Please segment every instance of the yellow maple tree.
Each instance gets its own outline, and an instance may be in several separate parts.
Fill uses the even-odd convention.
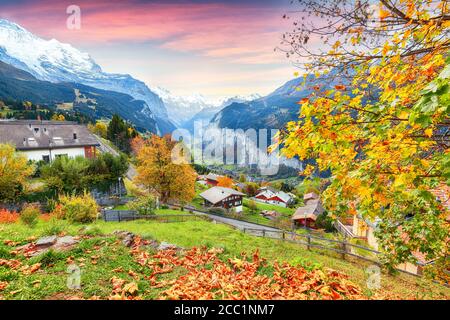
[[[25,155],[15,151],[15,149],[12,145],[6,144],[0,144],[0,202],[12,201],[16,201],[18,196],[22,193],[28,177],[34,172],[34,167],[29,164]]]
[[[153,134],[137,151],[137,169],[136,183],[143,185],[149,190],[158,194],[161,202],[166,203],[169,201],[180,202],[188,202],[192,200],[195,195],[195,188],[196,174],[190,164],[174,161],[173,149],[174,151],[177,143],[171,140],[169,136],[161,137]]]
[[[319,29],[303,25],[296,38],[290,37],[298,54],[307,56],[309,61],[305,66],[312,74],[316,74],[323,80],[328,79],[335,84],[325,90],[315,88],[310,95],[302,98],[299,121],[288,122],[286,130],[280,133],[279,141],[286,156],[314,160],[305,174],[321,171],[331,171],[330,184],[322,196],[328,210],[341,216],[349,215],[351,202],[358,214],[369,221],[379,220],[376,234],[387,263],[393,265],[406,261],[415,261],[414,253],[421,252],[431,259],[445,256],[448,250],[449,225],[439,203],[429,190],[443,183],[449,185],[450,167],[449,137],[450,119],[450,76],[449,53],[450,15],[447,1],[432,3],[428,1],[406,0],[393,1],[379,0],[379,16],[371,12],[367,2],[354,2],[354,7],[344,8],[337,14],[330,5],[323,1],[314,2],[310,8],[331,19],[340,15],[342,23],[320,29],[324,44],[332,48],[333,54],[315,53],[305,54],[307,47],[305,39],[317,36]],[[341,35],[333,44],[332,38]],[[335,0],[334,4],[343,3]]]

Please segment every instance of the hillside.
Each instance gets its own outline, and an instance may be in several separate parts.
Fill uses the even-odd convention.
[[[336,71],[326,76],[322,76],[317,78],[313,75],[306,76],[306,80],[302,77],[290,80],[267,96],[256,99],[251,101],[238,103],[233,103],[223,109],[212,118],[211,123],[221,128],[242,129],[246,130],[251,128],[258,129],[282,129],[287,122],[298,119],[299,107],[298,103],[300,99],[309,96],[318,87],[322,90],[326,90],[341,82],[338,77],[334,77]]]
[[[69,44],[62,43],[55,39],[46,40],[35,35],[19,25],[6,19],[0,19],[0,60],[15,67],[31,74],[37,79],[58,84],[67,82],[75,83],[97,89],[115,93],[113,98],[116,109],[118,103],[130,104],[131,100],[139,100],[139,107],[130,107],[128,113],[133,114],[129,117],[140,121],[135,122],[136,126],[145,127],[145,123],[149,123],[148,128],[152,127],[156,124],[161,133],[171,132],[175,127],[168,118],[166,108],[160,97],[149,89],[147,85],[127,74],[112,74],[103,71],[101,67],[92,59],[90,55],[77,49]],[[132,97],[132,99],[120,97],[117,93],[121,93]],[[97,93],[102,91],[91,91]]]
[[[391,276],[383,273],[380,290],[370,290],[366,288],[365,264],[355,264],[309,251],[298,245],[249,236],[223,225],[202,221],[174,223],[140,222],[105,223],[100,222],[87,226],[72,225],[62,222],[42,222],[34,229],[15,224],[0,226],[0,296],[9,299],[122,299],[175,299],[226,298],[258,298],[317,299],[447,299],[450,293],[448,288],[418,278],[405,275]],[[29,257],[33,249],[23,252],[15,248],[35,241],[44,235],[48,235],[51,230],[56,230],[67,235],[76,236],[74,244],[62,251],[51,251],[35,257]],[[59,276],[73,263],[82,269],[81,290],[67,289],[67,278]],[[213,278],[228,285],[230,289],[214,285]],[[124,236],[134,237],[126,232],[141,236],[130,243]],[[276,276],[278,268],[286,273],[286,278]],[[280,284],[278,292],[269,283],[273,281]],[[166,248],[175,245],[177,249],[160,249],[163,242]],[[289,265],[277,265],[276,261],[289,263]],[[335,289],[321,289],[327,284]],[[290,274],[293,278],[286,282]],[[211,269],[212,264],[218,268]]]
[[[73,110],[94,118],[99,119],[105,117],[111,118],[113,114],[117,113],[123,118],[132,122],[139,128],[153,132],[157,132],[155,121],[151,119],[149,120],[140,116],[145,108],[145,103],[134,99],[128,95],[116,92],[102,90],[79,84],[73,83],[55,83],[39,80],[29,73],[16,68],[0,61],[0,99],[23,101],[29,101],[35,104],[52,105],[60,104],[64,103],[69,104],[73,104]]]

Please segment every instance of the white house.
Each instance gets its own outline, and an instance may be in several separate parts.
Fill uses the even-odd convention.
[[[255,200],[261,202],[277,205],[283,207],[287,207],[293,200],[293,198],[288,194],[282,191],[275,190],[274,188],[268,187],[264,187],[258,190],[258,194],[255,196]]]
[[[62,156],[74,157],[81,156],[88,158],[95,157],[99,143],[95,137],[89,131],[86,126],[78,124],[74,122],[56,121],[22,120],[2,120],[0,123],[0,144],[8,143],[14,145],[18,151],[24,152],[29,160],[50,162],[56,158]]]

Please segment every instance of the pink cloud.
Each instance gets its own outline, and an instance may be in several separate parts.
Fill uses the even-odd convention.
[[[152,3],[138,3],[134,5],[122,1],[113,3],[103,0],[96,1],[79,1],[82,15],[82,30],[68,30],[65,25],[67,17],[66,10],[67,2],[42,1],[24,6],[0,6],[2,16],[12,19],[38,35],[76,44],[96,44],[116,42],[142,42],[153,41],[162,48],[183,52],[192,52],[212,58],[223,59],[231,58],[236,61],[257,63],[258,58],[271,56],[281,34],[288,27],[281,17],[283,10],[265,6],[240,4],[212,3],[196,4]],[[267,64],[268,60],[258,60]]]

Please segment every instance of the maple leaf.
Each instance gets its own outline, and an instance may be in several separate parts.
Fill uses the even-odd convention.
[[[4,281],[0,281],[0,291],[4,290],[8,285],[8,282]]]
[[[41,263],[37,263],[30,266],[27,265],[22,267],[20,270],[21,270],[23,274],[28,275],[33,273],[40,269],[41,265]]]
[[[132,295],[133,295],[138,292],[138,287],[136,283],[134,282],[132,282],[127,284],[123,287],[123,291]]]

